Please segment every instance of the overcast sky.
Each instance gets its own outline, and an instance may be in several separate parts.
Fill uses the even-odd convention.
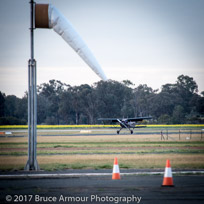
[[[120,81],[128,79],[136,85],[145,84],[155,89],[160,89],[163,84],[170,83],[175,83],[179,75],[183,74],[193,77],[198,84],[199,92],[204,91],[204,0],[50,0],[39,0],[35,3],[51,3],[68,19],[75,28],[86,43],[96,58],[109,79]],[[30,21],[30,9],[29,0],[0,0],[0,91],[8,95],[12,94],[22,97],[27,89],[27,66],[30,55],[30,35],[29,31]],[[51,79],[56,79],[71,85],[92,84],[100,79],[84,62],[60,36],[52,30],[48,29],[35,29],[35,58],[37,62],[37,84],[47,82]]]

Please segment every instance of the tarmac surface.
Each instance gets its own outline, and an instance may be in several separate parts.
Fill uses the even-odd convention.
[[[8,177],[6,176],[12,174],[1,172],[0,174],[7,177],[0,177],[0,203],[78,203],[91,203],[95,204],[100,203],[119,203],[123,204],[127,203],[162,204],[183,204],[181,203],[189,204],[204,203],[204,175],[195,174],[191,175],[185,174],[173,174],[174,187],[161,187],[163,179],[163,174],[146,174],[133,174],[130,169],[126,174],[121,174],[121,180],[112,180],[111,175],[110,170],[92,170],[92,174],[86,175],[90,170],[75,170],[71,171],[54,172],[55,174],[62,175],[62,177],[51,177],[53,176],[45,177],[40,176],[38,177],[19,177],[23,172],[15,172],[11,175],[18,175],[14,178]],[[45,172],[35,172],[34,175],[45,174]],[[53,172],[46,172],[52,176]],[[68,174],[71,176],[63,176],[63,174]],[[33,173],[28,172],[31,176]],[[79,175],[83,173],[83,177]]]

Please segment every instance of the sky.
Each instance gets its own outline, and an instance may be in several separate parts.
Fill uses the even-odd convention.
[[[197,82],[198,86],[199,92],[204,91],[204,0],[49,0],[39,0],[35,3],[51,3],[68,19],[86,43],[92,52],[108,78],[117,81],[129,80],[134,83],[136,87],[141,84],[146,84],[154,89],[161,89],[161,86],[168,83],[175,83],[178,76],[182,74],[190,76]],[[28,61],[30,57],[30,9],[29,0],[0,0],[0,91],[8,95],[15,95],[21,98],[27,90],[28,82]],[[92,85],[100,79],[77,54],[60,36],[51,29],[35,29],[34,34],[34,57],[37,62],[37,84],[39,85],[53,79],[59,80],[72,86],[84,84]]]

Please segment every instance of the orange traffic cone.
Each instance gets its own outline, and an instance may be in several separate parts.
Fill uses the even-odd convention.
[[[115,157],[114,162],[113,168],[112,179],[115,180],[120,179],[120,172],[118,162],[117,157]]]
[[[173,187],[174,186],[173,183],[172,172],[170,164],[170,162],[168,159],[166,162],[166,166],[164,176],[162,187]]]

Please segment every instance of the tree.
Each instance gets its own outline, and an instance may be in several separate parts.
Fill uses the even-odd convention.
[[[8,95],[7,97],[6,95],[5,102],[5,116],[12,116],[16,117],[16,104],[18,99],[17,98],[15,95]]]
[[[187,92],[192,93],[190,94],[197,93],[198,91],[198,87],[196,83],[193,79],[193,77],[186,76],[184,75],[180,75],[177,79],[177,87],[182,89],[186,91]]]
[[[42,124],[45,123],[46,119],[46,118],[50,116],[50,112],[49,112],[51,104],[51,101],[49,100],[50,99],[40,94],[38,94],[37,99],[37,122],[38,124]],[[50,122],[49,123],[50,125]]]
[[[192,105],[191,100],[194,95],[197,94],[198,90],[198,87],[196,83],[193,79],[193,78],[188,76],[180,75],[177,79],[176,85],[177,87],[177,93],[179,94],[182,99],[182,105],[184,109],[185,112],[190,113],[192,108],[193,108]]]
[[[95,122],[96,114],[97,116],[96,103],[96,99],[95,90],[90,86],[86,84],[84,85],[79,86],[79,93],[78,97],[80,106],[80,112],[87,117],[87,123],[92,124]]]
[[[4,95],[4,104],[3,109],[4,107],[3,114],[4,112],[4,117],[1,116],[1,121],[0,123],[6,125],[15,125],[26,124],[27,120],[27,100],[28,99],[24,98],[21,99],[13,95],[7,95],[9,96]]]
[[[129,87],[135,85],[129,80],[123,80],[122,82],[125,86]]]
[[[4,95],[1,91],[0,93],[0,117],[3,117],[4,116],[5,108],[5,93]]]
[[[176,124],[183,124],[185,120],[185,116],[184,109],[182,106],[178,105],[176,106],[175,107],[173,113],[173,123]]]
[[[45,123],[48,124],[60,124],[60,116],[59,112],[60,96],[66,89],[70,85],[65,84],[60,81],[56,80],[50,80],[49,83],[44,83],[39,86],[38,85],[38,89],[39,99],[42,101],[46,101],[49,103],[46,103],[46,116]],[[40,110],[42,110],[40,107],[41,104],[39,102],[38,107],[39,107],[38,114],[39,116],[40,114]]]
[[[158,118],[158,122],[161,124],[170,124],[171,122],[171,118],[168,114],[164,114],[162,115]]]
[[[199,114],[204,115],[204,95],[203,97],[199,97],[197,101],[196,102],[196,109]]]
[[[126,80],[119,82],[113,80],[105,81],[100,81],[91,86],[86,84],[78,86],[71,86],[56,80],[51,80],[38,86],[38,100],[37,104],[38,116],[38,124],[93,124],[98,122],[96,118],[105,117],[124,117],[145,116],[149,115],[153,116],[154,120],[159,123],[166,123],[170,124],[175,123],[185,123],[189,122],[194,123],[202,123],[204,114],[204,90],[199,96],[198,91],[198,86],[192,77],[180,75],[175,83],[171,84],[170,83],[163,85],[161,91],[155,90],[145,84],[135,88],[130,80]],[[13,95],[6,95],[0,92],[0,124],[26,124],[27,118],[27,94],[23,98],[19,98]]]
[[[132,89],[123,84],[116,81],[110,80],[108,81],[101,81],[95,84],[95,94],[97,106],[96,105],[98,112],[98,117],[121,117],[125,116],[126,117],[133,116],[133,114],[132,107],[130,104],[130,100],[132,100]],[[127,112],[124,111],[128,110],[127,111]]]
[[[144,85],[140,85],[136,88],[135,88],[133,93],[134,95],[133,105],[134,109],[134,116],[139,116],[150,115],[150,114],[152,107],[152,101],[155,95],[155,92],[158,90],[154,90],[150,87],[148,87],[145,83]]]
[[[15,110],[15,117],[16,117],[21,120],[23,121],[21,122],[25,124],[27,123],[28,115],[27,106],[28,108],[28,100],[26,95],[22,98],[18,98],[16,99]]]

